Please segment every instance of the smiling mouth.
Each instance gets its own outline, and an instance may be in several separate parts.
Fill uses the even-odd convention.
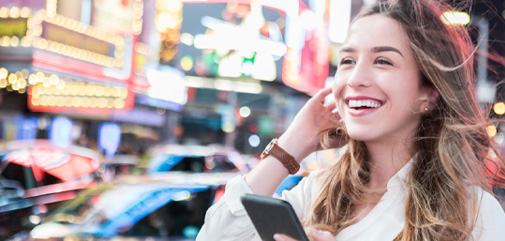
[[[372,100],[349,100],[347,104],[349,108],[357,110],[364,109],[373,109],[378,108],[382,106],[382,103],[378,101]]]

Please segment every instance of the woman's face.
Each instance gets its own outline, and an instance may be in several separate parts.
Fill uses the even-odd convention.
[[[420,77],[419,70],[406,36],[398,22],[390,18],[380,15],[373,15],[359,19],[353,23],[349,30],[347,38],[342,47],[339,54],[339,65],[335,77],[335,83],[333,89],[339,112],[346,126],[349,136],[353,139],[367,142],[404,140],[414,135],[420,121],[420,111],[422,100],[427,98],[427,88],[420,87]]]

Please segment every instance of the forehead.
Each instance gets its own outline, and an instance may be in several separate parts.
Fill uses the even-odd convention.
[[[405,51],[410,48],[407,37],[400,24],[396,20],[379,14],[363,17],[355,21],[350,27],[344,46],[356,48],[371,48],[375,46],[391,46],[399,49]]]

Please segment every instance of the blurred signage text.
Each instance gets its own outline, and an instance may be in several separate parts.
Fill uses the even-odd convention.
[[[27,18],[0,18],[0,36],[4,36],[13,37],[15,36],[19,38],[23,37],[26,35],[27,27]]]

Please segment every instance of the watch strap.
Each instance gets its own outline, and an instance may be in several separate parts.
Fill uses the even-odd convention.
[[[271,155],[280,161],[287,169],[290,174],[295,174],[300,168],[300,166],[298,162],[288,153],[278,145],[278,140],[275,138],[269,143],[263,152],[261,156],[261,160],[265,158],[269,155]]]

